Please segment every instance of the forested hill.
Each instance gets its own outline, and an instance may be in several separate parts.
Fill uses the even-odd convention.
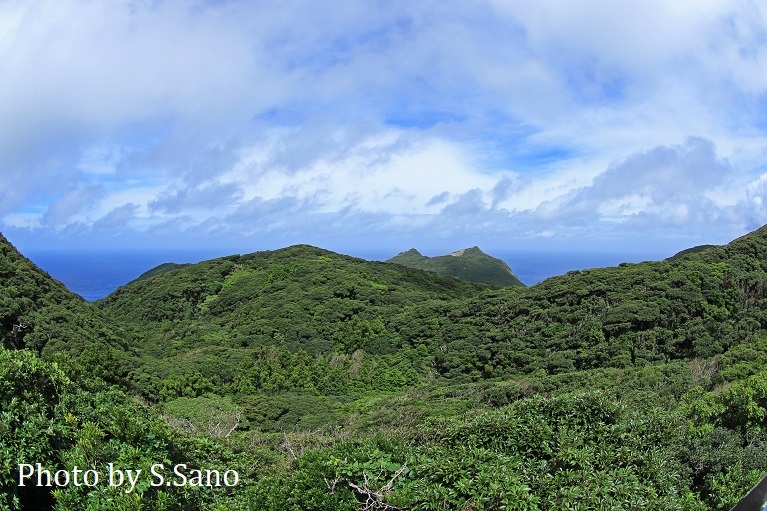
[[[472,297],[493,286],[468,283],[455,278],[379,262],[371,262],[304,245],[278,250],[226,257],[174,269],[121,287],[97,304],[107,313],[130,328],[139,350],[147,362],[140,387],[149,392],[166,378],[187,371],[196,371],[213,380],[231,383],[242,365],[256,357],[255,348],[273,347],[314,357],[323,356],[341,366],[352,365],[351,357],[356,351],[367,360],[388,356],[401,368],[397,373],[425,370],[425,355],[405,357],[395,326],[398,317],[410,310],[431,302],[444,303],[455,299]],[[351,381],[339,367],[338,381]]]
[[[716,245],[700,245],[683,250],[668,258],[668,260],[673,261],[678,259],[683,258],[689,255],[694,254],[716,247]]]
[[[423,256],[414,248],[399,254],[386,261],[390,263],[400,264],[408,267],[431,271],[445,275],[453,276],[466,281],[472,282],[493,284],[501,286],[524,286],[505,262],[499,259],[489,256],[476,247],[469,248],[460,250],[447,255],[432,257]]]
[[[142,388],[149,390],[182,369],[234,385],[234,378],[252,357],[275,357],[283,365],[295,364],[296,353],[305,353],[309,367],[327,377],[331,358],[338,377],[336,382],[279,384],[286,388],[334,388],[344,394],[359,375],[357,361],[398,368],[379,381],[355,382],[352,388],[394,388],[439,377],[454,381],[471,381],[536,373],[556,374],[607,367],[623,368],[673,360],[716,356],[739,344],[760,338],[767,328],[765,228],[724,246],[712,248],[678,259],[572,272],[528,288],[491,288],[397,265],[369,262],[307,246],[222,258],[168,271],[123,287],[99,303],[107,314],[130,325],[137,348],[145,358]],[[279,350],[256,356],[254,349],[266,347]]]
[[[15,349],[30,349],[46,355],[63,352],[86,356],[100,361],[112,371],[116,370],[117,358],[122,361],[118,364],[125,366],[129,355],[125,334],[100,310],[77,295],[67,290],[63,284],[49,276],[20,254],[10,242],[0,234],[0,338],[3,347]]]
[[[269,342],[277,332],[283,334],[280,342],[313,352],[328,349],[330,339],[318,334],[331,325],[356,317],[369,320],[393,315],[402,309],[430,300],[442,300],[474,296],[491,286],[469,283],[454,278],[377,262],[370,262],[306,245],[299,245],[283,249],[219,258],[192,265],[179,265],[145,278],[138,279],[118,289],[99,303],[101,308],[135,323],[140,323],[150,329],[153,323],[190,320],[204,330],[207,322],[232,329],[230,333],[236,339],[247,335],[247,342]],[[233,326],[234,315],[240,327],[247,324],[247,333]]]
[[[711,247],[674,260],[636,264],[624,263],[617,267],[575,271],[545,281],[520,292],[497,291],[469,301],[442,321],[462,326],[464,335],[447,343],[434,364],[441,374],[477,379],[545,369],[550,374],[600,367],[629,367],[670,360],[714,357],[738,346],[745,346],[765,336],[767,329],[767,228],[763,228],[723,246]]]

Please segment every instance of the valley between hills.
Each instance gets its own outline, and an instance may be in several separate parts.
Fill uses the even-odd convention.
[[[588,509],[729,510],[767,471],[767,226],[725,245],[696,247],[664,260],[571,272],[525,288],[506,264],[474,247],[431,259],[412,249],[384,262],[366,261],[306,245],[213,259],[190,265],[162,264],[95,303],[87,302],[35,266],[0,235],[0,510],[45,509],[68,510],[403,510]],[[106,473],[184,466],[185,479],[136,478],[134,485],[19,484],[22,467],[39,465],[39,469],[76,475],[75,469]],[[215,485],[204,472],[239,476]]]

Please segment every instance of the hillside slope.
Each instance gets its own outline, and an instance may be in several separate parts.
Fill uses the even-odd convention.
[[[688,256],[694,254],[716,247],[716,245],[705,244],[707,245],[702,245],[688,248],[681,251],[668,258],[666,258],[670,261],[674,261]]]
[[[0,234],[0,322],[0,337],[4,347],[33,349],[44,354],[59,351],[80,352],[84,347],[125,349],[126,343],[121,333],[110,325],[110,321],[101,311],[70,291],[61,283],[40,269],[28,259],[21,255],[11,243]]]
[[[493,284],[506,287],[517,286],[525,287],[505,262],[499,259],[489,256],[476,247],[469,248],[460,250],[447,255],[432,257],[423,256],[414,248],[399,254],[385,262],[399,264],[407,267],[436,272],[440,274],[452,276],[469,282]]]
[[[65,286],[45,273],[18,252],[8,240],[0,234],[0,339],[3,347],[15,349],[30,349],[46,355],[61,352],[80,355],[84,350],[96,357],[106,360],[110,358],[124,358],[129,355],[125,334],[101,311],[77,295],[67,290]]]
[[[452,331],[462,331],[462,335],[443,343],[433,366],[444,376],[478,379],[533,372],[542,368],[551,374],[601,367],[631,367],[662,361],[713,357],[737,346],[756,342],[767,335],[767,227],[724,245],[689,254],[679,259],[570,272],[566,275],[548,279],[521,292],[498,291],[467,301],[438,318],[441,326]]]
[[[359,260],[306,246],[208,261],[137,281],[116,291],[100,304],[109,318],[36,267],[0,235],[0,338],[6,347],[34,349],[43,353],[107,347],[125,351],[126,343],[117,320],[126,319],[148,349],[178,351],[201,346],[277,345],[314,354],[329,352],[337,345],[385,353],[410,344],[431,346],[439,341],[443,347],[434,357],[443,374],[451,373],[447,360],[473,357],[487,376],[530,370],[543,358],[551,372],[613,365],[622,366],[657,360],[711,356],[737,344],[759,338],[767,329],[767,227],[724,245],[691,252],[678,259],[572,272],[524,290],[494,290],[427,273]],[[508,361],[496,351],[498,341],[518,348]]]
[[[335,361],[348,371],[347,380],[359,376],[354,356],[374,366],[384,360],[409,376],[402,381],[417,382],[437,376],[460,382],[544,372],[554,374],[608,367],[624,368],[671,360],[715,357],[740,344],[759,340],[767,331],[767,233],[764,228],[729,244],[690,254],[678,259],[572,272],[528,288],[491,288],[389,263],[373,263],[306,246],[207,261],[133,283],[118,290],[98,304],[116,320],[131,322],[138,349],[153,368],[148,378],[165,378],[182,366],[228,382],[252,359],[255,347],[274,347],[286,351],[281,355],[271,354],[283,365],[298,352]]]
[[[397,358],[394,364],[404,364],[402,371],[408,372],[426,360],[422,354],[402,361],[400,337],[396,334],[394,320],[402,312],[427,303],[437,303],[474,296],[490,286],[468,283],[455,278],[379,262],[370,262],[303,245],[278,250],[220,258],[173,270],[123,286],[97,304],[116,321],[127,323],[137,341],[136,346],[147,361],[144,388],[156,387],[156,381],[184,371],[197,371],[209,378],[227,382],[233,381],[259,348],[278,348],[315,357],[322,355],[352,367],[351,357],[357,352],[364,353],[366,358],[388,356]],[[285,364],[286,354],[274,363]]]
[[[138,277],[134,281],[142,280],[156,276],[177,269],[185,267],[190,265],[190,263],[178,263],[166,262],[168,263],[163,263],[143,273]]]

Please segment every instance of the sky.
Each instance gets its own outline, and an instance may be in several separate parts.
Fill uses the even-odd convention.
[[[433,255],[475,245],[487,250],[638,250],[668,255],[695,244],[727,242],[767,223],[767,8],[758,1],[610,0],[324,1],[0,0],[0,232],[21,249],[220,249],[222,253],[246,252],[306,243],[347,253],[395,253],[413,247]]]

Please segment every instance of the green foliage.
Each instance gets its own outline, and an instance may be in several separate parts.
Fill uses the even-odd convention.
[[[150,486],[151,478],[143,477],[132,492],[125,492],[126,488],[101,484],[94,487],[73,485],[37,487],[36,481],[19,487],[18,464],[40,464],[50,472],[94,469],[106,479],[110,462],[117,469],[141,470],[148,475],[151,466],[160,462],[168,467],[179,463],[216,470],[238,469],[245,475],[252,460],[235,456],[227,446],[204,439],[194,440],[172,429],[146,407],[135,402],[116,387],[69,380],[56,364],[42,360],[33,352],[0,349],[0,506],[2,510],[36,509],[85,510],[157,510],[208,509],[229,498],[226,491],[216,488],[185,486]],[[189,412],[190,407],[178,407]]]
[[[274,396],[260,395],[243,397],[241,401],[245,418],[252,428],[257,428],[262,431],[272,432],[292,430],[299,426],[309,429],[317,429],[333,422],[337,417],[333,409],[333,403],[329,398],[300,394],[285,393]]]
[[[167,418],[180,429],[193,433],[203,433],[210,436],[223,437],[228,438],[234,430],[241,425],[242,410],[228,397],[221,397],[214,394],[208,394],[200,397],[182,397],[166,402],[162,409]]]
[[[181,375],[175,374],[170,376],[163,381],[160,393],[161,399],[166,401],[181,397],[192,398],[200,396],[214,391],[215,387],[212,381],[199,373],[193,373],[188,375]]]
[[[764,436],[764,429],[767,424],[767,372],[763,371],[749,378],[745,381],[737,382],[722,393],[720,399],[726,410],[722,415],[723,425],[732,429],[738,428],[746,440],[750,442],[753,438]]]
[[[573,394],[552,398],[526,399],[508,407],[474,416],[439,420],[420,430],[407,441],[375,437],[362,442],[348,441],[331,448],[307,453],[297,459],[287,477],[276,477],[259,487],[257,501],[262,503],[276,493],[279,498],[269,502],[273,509],[301,509],[300,505],[311,505],[313,509],[333,509],[334,505],[348,507],[352,495],[361,508],[375,500],[404,509],[442,510],[501,509],[612,509],[625,507],[648,509],[703,509],[701,502],[688,488],[688,475],[680,460],[681,442],[668,441],[680,427],[675,416],[659,409],[635,410],[619,405],[603,394]],[[313,500],[296,503],[290,495],[311,495]]]
[[[349,487],[342,485],[333,485],[333,480],[326,481],[328,474],[332,472],[332,461],[328,461],[327,453],[320,451],[310,451],[294,461],[290,472],[265,477],[257,482],[248,503],[249,509],[281,511],[326,510],[353,511],[358,509],[358,503]]]
[[[693,388],[683,398],[679,409],[687,419],[685,433],[687,438],[684,455],[694,475],[693,486],[712,509],[728,510],[762,477],[767,466],[767,453],[763,447],[767,443],[765,406],[767,402],[767,373],[761,372],[745,380],[739,381],[720,392],[705,392],[699,387]]]
[[[34,353],[27,351],[13,351],[0,348],[0,509],[20,509],[23,504],[31,502],[43,504],[50,501],[50,493],[33,487],[19,488],[17,478],[19,463],[40,463],[49,469],[56,466],[60,440],[58,436],[61,427],[55,422],[59,412],[62,395],[69,381],[56,365],[40,360]]]
[[[720,384],[740,380],[757,373],[767,366],[767,337],[762,337],[751,342],[745,342],[734,346],[724,353],[719,360],[719,365],[723,368],[714,375],[714,382]]]

